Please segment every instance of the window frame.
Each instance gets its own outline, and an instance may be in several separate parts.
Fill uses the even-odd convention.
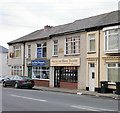
[[[58,40],[53,40],[53,55],[51,56],[58,56],[58,44]],[[57,51],[56,51],[55,50],[55,46],[57,46],[56,50],[57,49]],[[57,41],[56,45],[55,42],[55,41]],[[57,53],[56,55],[55,52],[56,52]]]
[[[15,59],[16,58],[20,58],[21,56],[21,45],[17,45],[13,46],[14,54]],[[18,50],[19,56],[16,55],[17,53]],[[17,47],[18,47],[18,48],[17,49]]]
[[[31,45],[27,45],[27,58],[31,58]]]
[[[108,73],[108,69],[120,69],[119,65],[120,63],[119,62],[115,63],[117,62],[113,63],[107,63],[106,68],[107,72],[106,70],[106,79],[108,82],[108,75],[109,77]],[[107,66],[110,64],[115,64],[115,66],[114,67],[110,66],[112,67]],[[110,81],[112,83],[116,83],[111,81]],[[116,82],[117,82],[117,81],[116,80]]]
[[[11,75],[15,76],[19,75],[17,76],[22,76],[22,71],[23,73],[22,66],[11,66]]]
[[[116,53],[120,52],[119,45],[120,40],[119,42],[120,38],[119,37],[119,30],[118,26],[114,26],[112,27],[108,27],[103,29],[104,35],[104,52],[107,53]],[[109,49],[109,36],[112,35],[118,35],[118,49]],[[116,28],[118,31],[118,33],[109,34],[110,29],[111,30],[115,30]],[[107,38],[107,43],[106,40],[106,36]],[[106,33],[107,33],[107,34],[106,35]],[[106,46],[106,44],[107,44],[107,45]],[[107,47],[107,48],[106,49],[106,47]]]
[[[32,79],[35,79],[35,80],[50,80],[50,68],[49,67],[45,67],[45,68],[49,68],[49,69],[46,69],[44,70],[42,69],[43,67],[40,66],[34,66],[32,67],[32,73],[33,73],[32,75]],[[34,68],[36,68],[37,71],[36,72],[39,72],[39,75],[41,75],[42,72],[45,71],[45,72],[49,72],[49,79],[45,79],[45,78],[35,78],[33,76],[37,76],[34,74],[34,71],[35,69]],[[37,68],[36,68],[37,67]]]
[[[62,72],[60,76],[60,82],[66,82],[77,83],[78,81],[78,67],[76,66],[62,66],[61,68]]]
[[[88,53],[96,53],[96,39],[96,33],[92,33],[88,34]],[[95,45],[94,51],[91,51],[90,48],[90,41],[93,40],[95,41],[94,43]],[[95,35],[95,37],[94,38],[89,36],[91,35]]]
[[[80,54],[80,35],[77,35],[77,36],[70,36],[65,38],[65,41],[64,42],[65,42],[65,46],[64,46],[65,48],[64,49],[65,51],[64,51],[64,55],[79,55]],[[77,48],[79,52],[77,52],[75,51],[76,49],[74,48],[74,49],[72,47],[76,47],[76,44],[75,43],[78,42],[78,47]],[[67,48],[68,46],[67,45],[68,43],[70,43],[70,48],[67,50]],[[67,39],[69,39],[70,38],[73,41],[67,42]],[[67,53],[67,51],[71,51],[71,53]],[[75,39],[77,39],[76,41]],[[74,45],[72,46],[72,44]],[[78,39],[77,38],[78,38]],[[74,41],[73,40],[74,40]],[[74,43],[74,44],[73,43]],[[70,50],[69,49],[70,49]],[[74,52],[73,52],[74,51]]]
[[[36,58],[39,59],[39,57],[42,58],[47,58],[47,42],[42,42],[44,43],[37,43],[36,46]],[[38,58],[38,49],[41,49],[41,54]],[[46,48],[46,52],[45,57],[43,55],[44,48]],[[38,47],[38,45],[43,45],[40,47]],[[45,43],[45,47],[44,45]]]

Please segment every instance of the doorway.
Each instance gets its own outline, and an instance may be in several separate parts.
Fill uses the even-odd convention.
[[[61,71],[61,67],[54,67],[54,87],[60,87],[60,79]]]
[[[95,65],[96,64],[92,63],[90,64],[89,65],[89,90],[91,91],[95,91]]]
[[[28,77],[31,78],[32,78],[32,67],[30,66],[28,66]]]

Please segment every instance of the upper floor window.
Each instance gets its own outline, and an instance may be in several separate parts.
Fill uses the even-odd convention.
[[[66,47],[65,45],[66,49],[66,55],[70,55],[79,54],[80,52],[80,36],[72,36],[74,37],[70,37],[66,38]]]
[[[118,51],[119,49],[119,39],[120,41],[118,34],[118,28],[114,28],[116,29],[107,29],[104,31],[105,43],[105,50],[106,52],[109,51],[107,52],[114,51]]]
[[[27,58],[31,58],[31,45],[28,45],[27,50]]]
[[[14,57],[20,57],[21,55],[21,46],[16,46],[12,47],[14,48]]]
[[[46,56],[47,52],[47,43],[45,42],[46,43],[37,44],[37,58],[46,58],[47,54]]]
[[[58,54],[58,40],[54,40],[53,43],[53,56],[57,56]]]
[[[88,34],[88,51],[91,52],[95,52],[95,34]]]

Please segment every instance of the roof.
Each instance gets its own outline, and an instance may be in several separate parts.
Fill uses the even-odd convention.
[[[4,47],[0,45],[0,53],[8,53],[8,49],[7,49]]]
[[[71,23],[66,24],[57,26],[51,28],[38,30],[31,33],[27,35],[12,41],[7,44],[9,44],[18,43],[30,41],[37,40],[41,39],[50,38],[51,36],[64,34],[67,33],[71,33],[76,31],[85,30],[92,28],[98,28],[108,26],[120,24],[120,19],[118,17],[118,13],[120,13],[120,10],[116,10],[118,11],[114,11],[112,12],[99,15],[90,17],[88,18],[77,20]]]

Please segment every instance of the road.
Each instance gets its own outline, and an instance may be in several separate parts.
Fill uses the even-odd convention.
[[[82,95],[73,94],[54,92],[47,91],[24,89],[16,89],[9,87],[5,88],[2,88],[2,111],[109,111],[118,111],[118,100],[111,99],[98,97]]]

